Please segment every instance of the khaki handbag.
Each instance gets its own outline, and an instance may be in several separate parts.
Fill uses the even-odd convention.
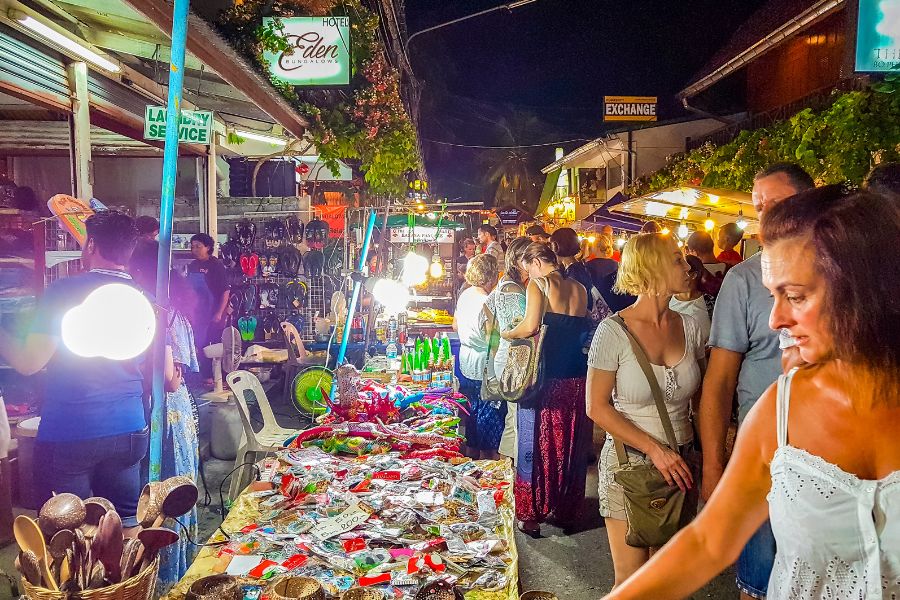
[[[660,471],[652,464],[630,464],[622,440],[614,439],[616,453],[619,465],[613,469],[614,480],[623,488],[628,529],[625,542],[632,547],[662,547],[683,525],[683,515],[685,507],[685,493],[677,486],[669,485]],[[620,316],[616,314],[610,318],[621,326],[627,335],[638,363],[646,376],[658,410],[669,447],[678,453],[678,446],[663,395],[649,361],[641,345],[631,333]]]
[[[543,369],[542,351],[544,338],[546,334],[546,325],[542,325],[537,334],[525,339],[511,340],[506,364],[502,373],[495,373],[493,367],[497,346],[492,344],[497,326],[496,315],[493,316],[489,339],[488,355],[482,380],[481,391],[481,400],[502,401],[514,403],[533,404],[540,393],[543,381],[542,373]],[[546,310],[547,298],[542,287],[543,298],[542,313]]]

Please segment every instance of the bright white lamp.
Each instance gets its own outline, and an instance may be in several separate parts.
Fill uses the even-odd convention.
[[[401,279],[403,284],[409,287],[419,286],[426,281],[429,268],[429,263],[426,258],[411,251],[403,258],[403,269]]]
[[[682,239],[686,238],[689,234],[690,232],[686,224],[682,223],[678,228],[677,231],[677,235]]]
[[[156,320],[153,307],[150,302],[142,293],[132,286],[116,283],[102,286],[90,293],[83,303],[69,310],[62,318],[62,340],[66,347],[76,355],[87,358],[103,358],[119,361],[133,359],[147,350],[152,342],[156,331]]]
[[[375,300],[383,306],[388,314],[398,314],[406,309],[410,301],[410,295],[408,287],[395,280],[387,279],[380,279],[375,282],[372,292]]]

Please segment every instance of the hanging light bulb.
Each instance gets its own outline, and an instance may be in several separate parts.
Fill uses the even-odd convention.
[[[689,229],[685,223],[681,223],[677,231],[677,235],[682,239],[686,238],[690,233]]]
[[[616,243],[617,247],[621,249],[624,245],[625,245],[626,241],[625,237],[620,235],[620,236],[616,241]]]
[[[372,293],[376,301],[383,306],[388,314],[398,314],[406,309],[410,301],[410,295],[408,287],[395,280],[387,279],[378,279],[374,284]]]
[[[410,251],[403,259],[402,283],[408,287],[412,287],[420,285],[426,281],[429,268],[429,261],[424,257],[415,253],[414,251]]]
[[[748,225],[748,223],[744,217],[742,211],[743,210],[739,211],[739,217],[735,224],[742,230],[746,229]]]
[[[443,263],[440,259],[439,255],[435,254],[433,257],[433,260],[430,266],[429,271],[430,276],[434,279],[443,279],[445,271]]]
[[[711,231],[713,230],[715,226],[715,222],[711,219],[711,215],[708,211],[706,220],[704,222],[704,227],[706,231]]]
[[[683,248],[684,246],[684,242],[680,240],[678,240],[677,245],[679,248]]]
[[[663,227],[663,229],[659,232],[663,235],[668,235],[672,232],[671,231],[668,227]]]

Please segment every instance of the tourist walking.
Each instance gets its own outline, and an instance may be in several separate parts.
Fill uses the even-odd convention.
[[[731,268],[726,275],[716,300],[710,336],[710,357],[698,413],[698,422],[703,455],[702,499],[707,500],[721,477],[726,463],[726,439],[731,421],[733,399],[737,393],[739,427],[755,402],[782,372],[778,333],[769,328],[768,321],[773,305],[773,298],[762,282],[761,254],[757,254]],[[768,524],[763,524],[757,535],[753,536],[737,563],[737,584],[744,598],[764,598],[775,554],[775,542]],[[779,163],[762,170],[754,179],[753,200],[758,215],[764,217],[765,211],[791,196],[814,187],[811,177],[793,163]]]
[[[691,269],[688,273],[690,287],[687,292],[673,294],[669,305],[672,310],[693,317],[697,322],[700,328],[702,342],[705,347],[708,342],[715,299],[712,295],[704,293],[701,288],[701,284],[704,278],[713,276],[705,268],[705,266],[697,256],[687,255],[685,259]]]
[[[482,335],[488,340],[489,348],[496,348],[492,363],[487,366],[498,378],[503,374],[507,364],[510,342],[500,337],[501,333],[510,330],[524,318],[526,307],[525,286],[528,276],[521,266],[521,261],[525,251],[532,242],[527,238],[521,237],[511,241],[506,252],[506,262],[504,275],[497,287],[489,294],[484,304],[481,319]],[[499,454],[516,460],[516,434],[517,404],[507,402],[507,411],[499,448]]]
[[[489,254],[495,257],[499,266],[505,265],[504,249],[498,239],[498,232],[496,228],[488,224],[481,224],[478,229],[477,235],[481,248],[482,253]]]
[[[609,307],[611,311],[615,312],[623,309],[633,304],[636,298],[628,294],[615,293],[613,289],[621,257],[616,258],[613,252],[613,238],[606,234],[600,234],[597,239],[597,258],[589,261],[585,265],[591,277],[593,284],[600,293]]]
[[[556,256],[545,244],[533,243],[525,251],[520,265],[529,273],[530,280],[526,289],[526,314],[521,323],[500,336],[509,340],[528,338],[538,333],[542,325],[546,325],[543,359],[543,387],[534,404],[518,406],[518,442],[515,485],[516,514],[521,531],[531,535],[539,535],[541,523],[552,514],[556,523],[566,529],[575,526],[584,499],[587,459],[591,444],[592,426],[586,415],[583,399],[587,364],[583,346],[590,323],[587,315],[587,292],[581,284],[562,275]]]
[[[472,458],[497,459],[506,416],[506,403],[483,401],[480,396],[481,381],[484,373],[488,352],[488,343],[481,324],[483,307],[490,293],[497,284],[499,273],[497,261],[491,254],[480,254],[470,259],[466,274],[466,279],[469,287],[460,294],[455,313],[453,326],[458,333],[460,342],[459,363],[462,376],[460,383],[460,392],[468,398],[470,413],[466,421],[466,444]]]
[[[900,597],[900,446],[896,442],[896,428],[883,426],[900,420],[900,262],[882,260],[884,249],[900,239],[900,212],[880,197],[864,193],[845,198],[800,194],[766,210],[762,218],[763,282],[775,300],[768,323],[774,331],[786,327],[797,343],[805,367],[782,376],[764,392],[747,417],[724,477],[699,517],[635,575],[607,597],[618,600],[651,598],[658,600],[685,598],[737,559],[745,543],[768,517],[778,545],[767,593],[769,600],[875,599]]]
[[[705,346],[700,325],[694,317],[671,310],[669,303],[672,296],[690,290],[689,267],[673,237],[653,233],[634,236],[625,244],[616,284],[616,289],[638,296],[635,304],[602,322],[595,335],[590,350],[586,401],[590,418],[608,433],[600,458],[599,475],[600,512],[605,520],[615,572],[615,582],[618,586],[650,558],[652,548],[632,547],[625,542],[628,525],[624,490],[612,475],[624,458],[632,465],[653,464],[670,485],[677,485],[686,495],[681,523],[693,517],[698,501],[699,457],[693,447],[694,436],[691,421],[691,402],[698,392],[705,366]],[[642,363],[646,359],[635,352],[629,333],[643,351],[663,396],[666,412],[662,415]],[[663,418],[670,420],[678,448],[670,447]]]

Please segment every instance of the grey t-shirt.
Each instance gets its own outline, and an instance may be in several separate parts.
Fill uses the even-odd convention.
[[[726,275],[717,298],[713,315],[709,346],[729,350],[744,355],[738,379],[737,388],[740,423],[757,400],[781,373],[781,351],[779,347],[779,333],[769,328],[768,321],[774,302],[768,290],[761,282],[761,252],[730,269]]]

